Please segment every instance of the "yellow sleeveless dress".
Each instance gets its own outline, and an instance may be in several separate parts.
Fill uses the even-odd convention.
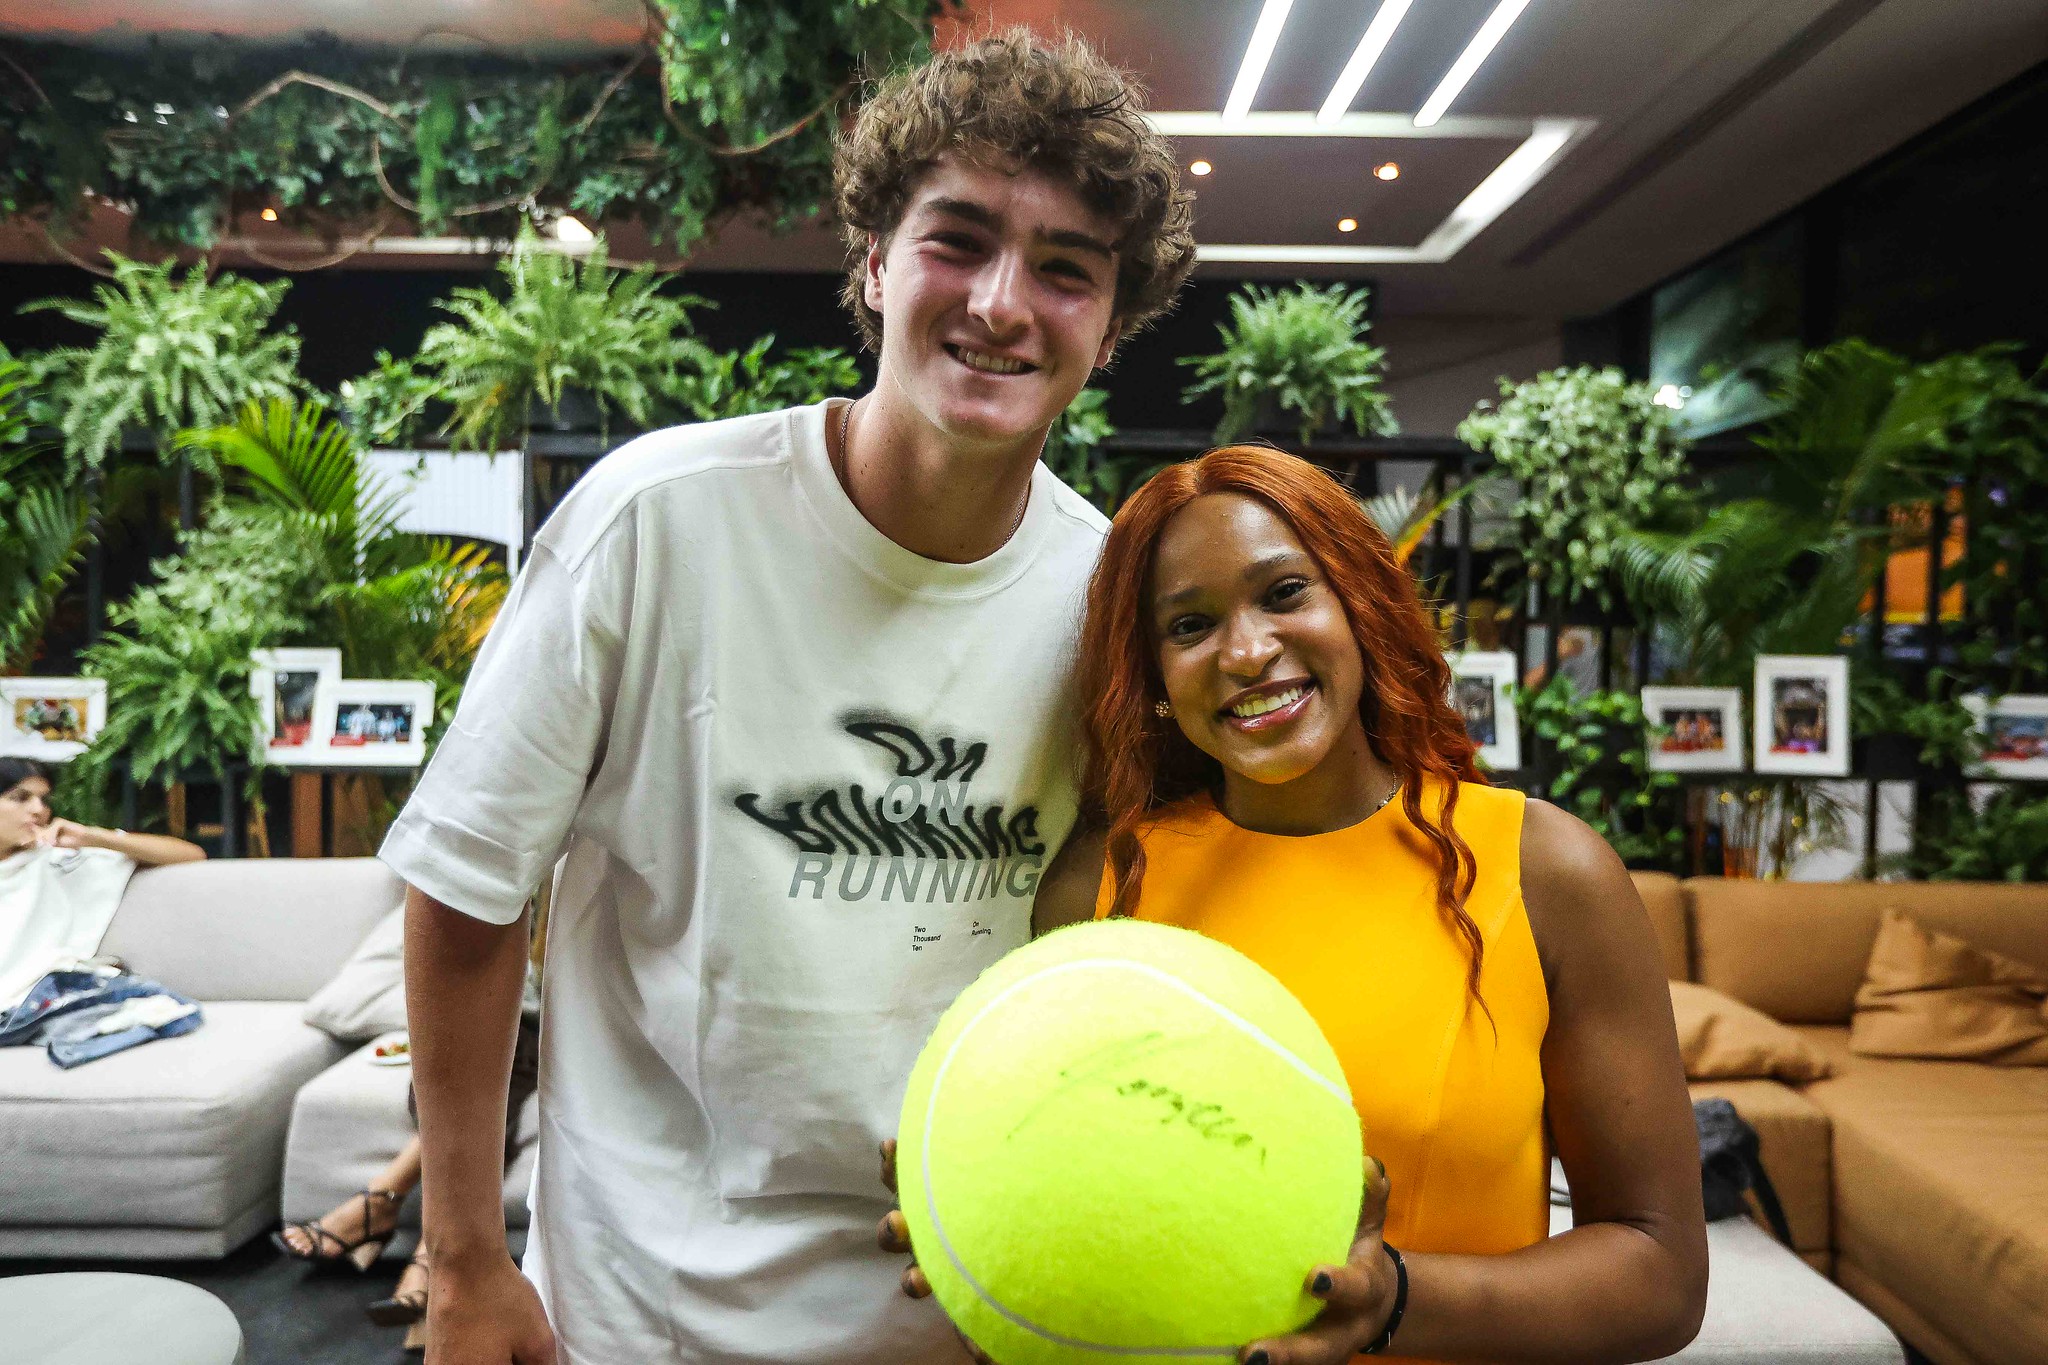
[[[1238,949],[1287,985],[1315,1017],[1340,1059],[1364,1127],[1366,1150],[1384,1162],[1392,1184],[1385,1240],[1404,1251],[1504,1254],[1548,1236],[1548,1163],[1540,1053],[1548,1021],[1547,989],[1521,894],[1519,854],[1525,797],[1512,790],[1462,783],[1453,822],[1477,859],[1477,881],[1465,907],[1481,930],[1485,948],[1479,989],[1493,1018],[1469,1002],[1465,942],[1436,909],[1435,853],[1395,801],[1356,826],[1311,837],[1271,836],[1236,827],[1205,794],[1164,810],[1139,834],[1148,859],[1135,916],[1196,930]],[[1096,913],[1107,915],[1112,887],[1105,873]],[[1440,810],[1444,790],[1425,792],[1425,810]]]

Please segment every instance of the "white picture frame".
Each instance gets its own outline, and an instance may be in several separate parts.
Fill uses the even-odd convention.
[[[1753,694],[1752,767],[1758,773],[1815,776],[1846,776],[1850,772],[1849,693],[1849,660],[1842,656],[1762,656],[1755,661]]]
[[[2010,694],[1996,698],[1973,694],[1962,699],[1964,704],[1977,718],[1978,731],[1986,743],[1986,753],[1972,767],[1973,775],[2025,780],[2048,780],[2048,694]]]
[[[423,680],[341,679],[330,688],[323,704],[322,726],[328,738],[322,762],[327,767],[401,768],[421,765],[426,757],[425,735],[434,718],[434,684]]]
[[[82,754],[105,726],[107,714],[106,680],[99,678],[25,676],[0,679],[0,710],[4,710],[4,722],[0,722],[0,754],[46,761],[65,761]]]
[[[1521,766],[1519,722],[1514,696],[1519,672],[1515,655],[1504,651],[1470,651],[1445,657],[1452,671],[1451,704],[1465,721],[1468,735],[1479,744],[1479,760],[1492,771],[1513,771]]]
[[[322,721],[331,714],[326,695],[342,679],[342,657],[339,648],[291,648],[258,649],[251,654],[250,689],[258,704],[259,718],[253,741],[256,762],[285,766],[323,766],[328,741]]]
[[[1740,688],[1652,686],[1642,687],[1640,696],[1647,724],[1644,739],[1646,763],[1650,770],[1681,772],[1740,772],[1744,766],[1743,694]],[[1661,738],[1652,732],[1659,727],[1669,732]]]

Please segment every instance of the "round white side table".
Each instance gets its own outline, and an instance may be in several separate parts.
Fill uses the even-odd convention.
[[[178,1280],[131,1273],[72,1272],[0,1278],[0,1322],[8,1323],[9,1357],[49,1365],[245,1365],[243,1334],[233,1312],[214,1295]]]

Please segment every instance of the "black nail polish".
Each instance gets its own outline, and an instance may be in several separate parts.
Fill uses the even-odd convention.
[[[1326,1295],[1331,1291],[1333,1284],[1331,1276],[1326,1272],[1318,1272],[1312,1283],[1312,1292],[1318,1295]]]

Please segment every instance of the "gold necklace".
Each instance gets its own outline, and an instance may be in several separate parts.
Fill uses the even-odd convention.
[[[842,409],[840,428],[839,452],[837,459],[830,458],[831,453],[828,449],[828,460],[847,495],[851,500],[850,457],[850,422],[851,414],[858,400],[853,400],[846,403]],[[1005,544],[1018,533],[1028,511],[1030,499],[1028,483],[1027,488],[1015,520],[1003,539]]]

